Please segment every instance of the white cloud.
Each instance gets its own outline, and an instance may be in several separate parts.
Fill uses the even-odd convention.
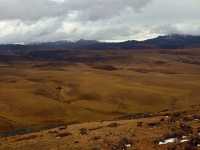
[[[65,39],[70,40],[77,40],[81,38],[100,40],[121,40],[136,39],[140,40],[153,37],[161,34],[178,33],[191,34],[200,35],[200,5],[199,0],[170,0],[166,1],[156,0],[72,0],[74,1],[68,0],[0,0],[0,43],[8,43],[42,41],[53,41]]]

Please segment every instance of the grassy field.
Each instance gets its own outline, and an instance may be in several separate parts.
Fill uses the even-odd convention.
[[[27,134],[19,135],[8,137],[4,137],[0,138],[0,150],[33,150],[37,149],[44,150],[173,150],[199,150],[200,137],[200,109],[200,105],[196,105],[179,112],[163,111],[149,117],[143,118],[131,119],[125,118],[121,120],[94,122],[76,124],[70,125],[66,125],[51,129]],[[165,142],[170,141],[172,142]]]
[[[166,109],[171,110],[182,109],[196,104],[200,104],[200,50],[196,49],[192,50],[178,50],[132,51],[127,50],[94,52],[91,57],[100,56],[107,59],[89,61],[85,58],[87,62],[51,61],[27,61],[1,62],[0,67],[0,123],[0,131],[9,131],[18,129],[39,128],[54,126],[62,124],[66,124],[106,120],[111,120],[128,114],[150,112],[158,112]]]

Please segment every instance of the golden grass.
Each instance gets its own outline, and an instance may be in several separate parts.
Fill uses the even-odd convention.
[[[113,119],[127,113],[152,112],[160,111],[164,109],[181,109],[193,104],[200,104],[200,95],[199,91],[200,87],[200,66],[195,64],[189,64],[180,62],[176,60],[175,56],[152,53],[134,53],[129,56],[123,57],[127,59],[111,60],[105,64],[109,66],[114,66],[115,70],[109,70],[102,67],[98,68],[93,66],[97,64],[77,64],[48,67],[34,67],[33,62],[26,62],[26,64],[17,64],[0,68],[1,79],[0,80],[0,116],[12,121],[10,122],[12,126],[5,121],[5,125],[0,126],[0,132],[8,129],[36,125],[46,125],[50,124],[79,122],[103,120]],[[104,63],[97,63],[98,66]]]

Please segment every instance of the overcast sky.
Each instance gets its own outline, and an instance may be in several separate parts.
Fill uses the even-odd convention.
[[[67,40],[89,39],[107,41],[119,41],[136,39],[137,40],[141,40],[154,37],[160,35],[176,33],[185,34],[200,35],[200,0],[0,0],[0,43],[20,43],[27,42]]]

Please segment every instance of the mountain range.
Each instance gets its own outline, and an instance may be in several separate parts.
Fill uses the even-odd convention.
[[[85,40],[81,39],[81,40],[75,42],[67,41],[61,41],[51,42],[39,43],[23,44],[25,45],[19,44],[4,44],[0,45],[0,55],[3,56],[31,56],[35,57],[34,56],[38,57],[38,55],[52,55],[59,51],[60,52],[64,52],[74,50],[78,51],[83,50],[106,50],[111,49],[109,50],[128,49],[172,49],[193,48],[200,48],[200,36],[185,35],[171,34],[173,35],[160,36],[155,38],[142,41],[130,40],[131,41],[117,42],[101,42],[93,40]]]

